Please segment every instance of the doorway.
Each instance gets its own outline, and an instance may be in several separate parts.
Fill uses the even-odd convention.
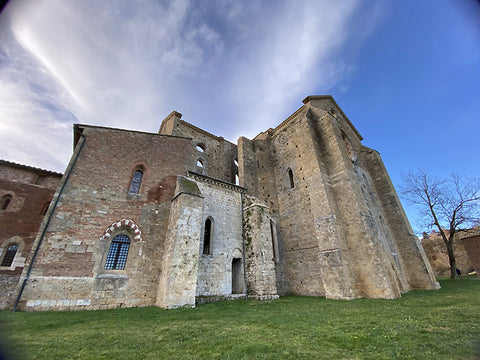
[[[242,259],[238,258],[234,258],[232,261],[232,294],[243,294],[243,274]]]

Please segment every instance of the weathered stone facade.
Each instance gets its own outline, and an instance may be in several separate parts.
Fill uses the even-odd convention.
[[[236,145],[181,120],[181,114],[173,112],[163,121],[158,134],[138,132],[82,125],[75,125],[75,150],[57,193],[58,203],[47,215],[44,222],[45,236],[40,232],[34,245],[39,254],[22,274],[23,292],[19,289],[19,307],[26,310],[48,310],[98,309],[128,306],[156,306],[171,308],[220,299],[250,296],[261,299],[273,299],[284,294],[299,294],[344,299],[364,297],[393,298],[413,288],[433,289],[438,287],[422,248],[413,233],[378,153],[361,145],[362,138],[331,96],[311,96],[304,100],[305,105],[274,129],[270,129],[251,140],[241,137]]]

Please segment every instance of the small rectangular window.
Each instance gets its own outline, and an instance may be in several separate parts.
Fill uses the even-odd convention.
[[[9,267],[12,265],[14,259],[18,249],[18,246],[14,244],[8,247],[4,257],[3,258],[1,263],[0,266]]]
[[[41,185],[43,182],[45,178],[45,176],[43,175],[38,175],[38,177],[35,182],[36,185]]]

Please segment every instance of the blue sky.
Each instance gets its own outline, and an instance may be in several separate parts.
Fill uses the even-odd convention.
[[[72,152],[72,123],[81,123],[156,132],[163,118],[173,110],[181,111],[184,120],[233,142],[240,136],[251,137],[278,124],[302,105],[301,100],[308,95],[331,94],[365,139],[363,144],[380,152],[395,186],[401,185],[401,174],[421,167],[440,177],[454,172],[480,178],[480,170],[477,162],[480,104],[480,2],[476,0],[369,1],[363,0],[200,1],[106,0],[12,0],[0,16],[0,158],[29,165],[63,172]],[[409,218],[415,223],[414,210],[407,207]]]

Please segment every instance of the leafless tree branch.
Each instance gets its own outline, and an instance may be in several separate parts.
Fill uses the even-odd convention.
[[[457,174],[452,174],[449,179],[442,179],[429,175],[423,170],[419,170],[415,172],[410,172],[403,176],[403,182],[400,193],[403,198],[410,204],[415,205],[420,209],[421,213],[424,217],[429,219],[429,225],[434,226],[438,229],[447,248],[447,252],[449,256],[452,278],[457,277],[455,259],[453,251],[453,243],[454,235],[458,232],[474,226],[480,222],[480,180],[463,177]]]

